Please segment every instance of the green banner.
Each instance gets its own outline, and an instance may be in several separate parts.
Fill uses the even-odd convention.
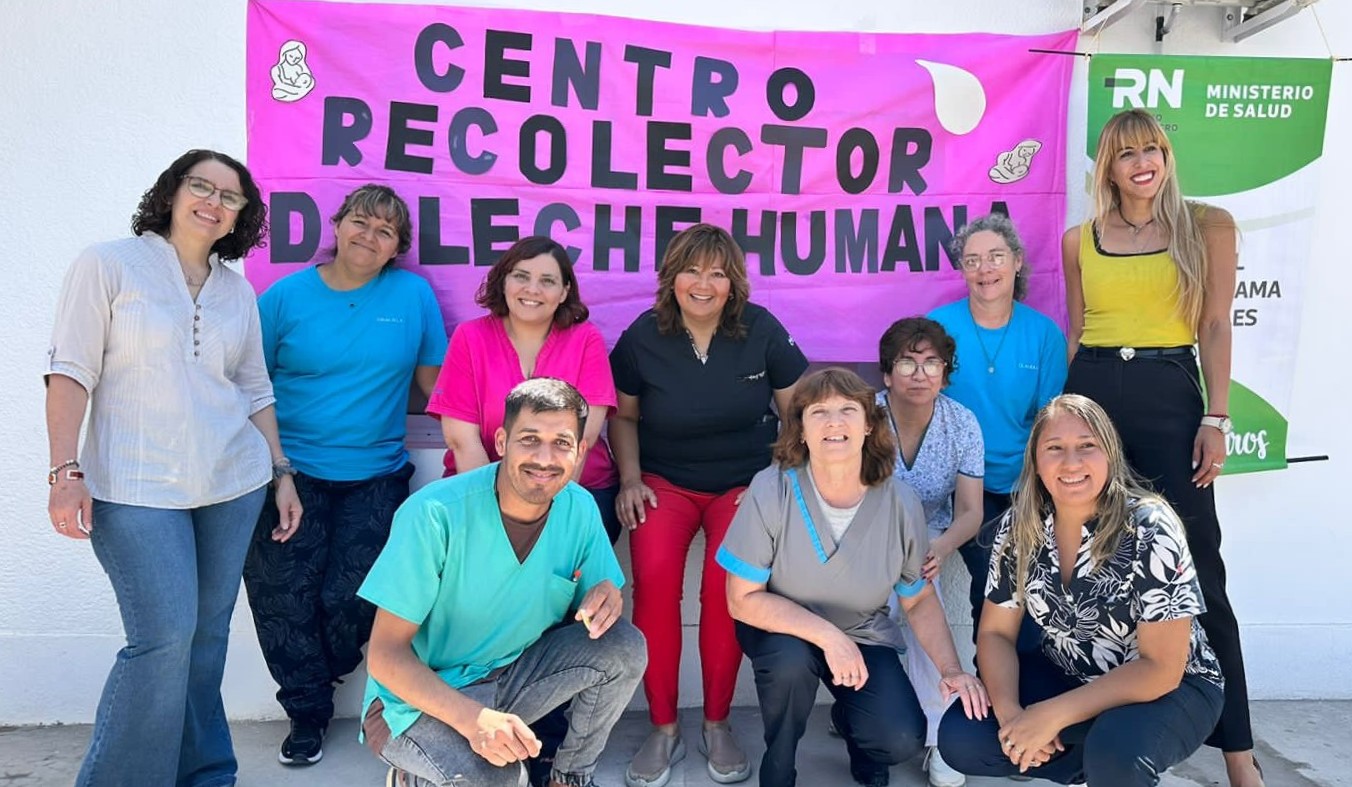
[[[1230,399],[1234,431],[1228,438],[1227,475],[1286,467],[1286,436],[1306,263],[1309,256],[1331,74],[1331,60],[1216,57],[1097,55],[1090,61],[1085,182],[1090,183],[1099,131],[1111,116],[1126,109],[1143,108],[1157,115],[1175,149],[1181,186],[1188,197],[1224,207],[1233,214],[1240,228],[1239,268],[1231,315],[1234,337]]]

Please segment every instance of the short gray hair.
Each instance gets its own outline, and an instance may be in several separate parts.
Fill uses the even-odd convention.
[[[1003,239],[1016,259],[1024,263],[1015,276],[1013,299],[1021,302],[1028,293],[1029,266],[1025,253],[1025,248],[1011,219],[1005,214],[996,212],[975,219],[962,226],[954,235],[949,247],[954,259],[960,261],[964,254],[966,245],[973,234],[984,231],[994,232]]]

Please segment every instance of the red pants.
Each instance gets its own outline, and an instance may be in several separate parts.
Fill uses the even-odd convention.
[[[633,578],[633,622],[646,637],[649,657],[643,685],[653,725],[676,723],[682,635],[680,612],[686,559],[695,533],[703,527],[706,543],[700,592],[701,605],[699,643],[703,679],[704,719],[721,722],[728,717],[742,655],[726,602],[726,573],[714,559],[736,510],[736,498],[746,487],[737,487],[722,493],[704,493],[681,488],[656,475],[643,474],[643,481],[655,492],[659,506],[646,510],[646,522],[630,532]]]

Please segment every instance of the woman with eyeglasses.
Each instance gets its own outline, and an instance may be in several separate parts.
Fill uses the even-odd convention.
[[[266,230],[266,207],[248,170],[234,158],[209,150],[190,150],[174,161],[145,193],[132,220],[133,237],[92,246],[76,257],[63,284],[48,354],[46,411],[51,462],[49,516],[58,535],[89,541],[115,592],[126,636],[106,683],[76,785],[233,785],[237,768],[220,692],[231,619],[250,536],[277,467],[284,466],[252,286],[223,262],[238,259],[260,245]],[[292,538],[301,520],[301,507],[290,475],[279,474],[277,480],[278,541]],[[90,421],[82,452],[76,452],[87,406]]]
[[[355,594],[388,539],[395,511],[409,495],[414,469],[404,443],[411,386],[429,394],[447,343],[440,307],[428,282],[413,272],[396,268],[395,259],[411,247],[409,207],[397,193],[385,185],[366,184],[347,194],[334,216],[334,257],[306,267],[274,283],[259,299],[265,359],[275,388],[281,437],[306,514],[298,536],[282,544],[275,537],[278,518],[265,508],[257,523],[244,576],[259,642],[268,669],[279,686],[277,698],[290,720],[290,731],[281,744],[277,759],[285,766],[309,766],[323,758],[322,742],[334,711],[334,685],[358,666],[375,618],[375,607]]]
[[[1072,362],[1065,390],[1089,396],[1105,408],[1123,438],[1127,461],[1167,499],[1181,518],[1197,568],[1206,610],[1200,619],[1225,674],[1225,710],[1208,744],[1222,749],[1231,787],[1254,787],[1263,783],[1253,750],[1245,674],[1238,625],[1226,591],[1220,531],[1212,485],[1225,464],[1232,335],[1231,310],[1237,272],[1237,230],[1232,216],[1221,208],[1185,201],[1180,190],[1173,149],[1156,118],[1145,111],[1125,111],[1110,119],[1099,136],[1094,175],[1094,218],[1068,231],[1062,239]]]
[[[984,472],[984,450],[980,426],[970,410],[942,393],[954,369],[956,344],[939,323],[921,316],[898,320],[885,331],[879,342],[879,357],[885,388],[876,394],[876,403],[885,415],[896,442],[897,452],[893,475],[917,491],[924,509],[929,544],[922,567],[922,578],[931,584],[940,602],[938,577],[947,558],[977,535],[982,519],[982,487]],[[945,698],[940,690],[942,676],[910,627],[903,628],[906,668],[927,721],[926,758],[922,766],[932,787],[962,787],[966,778],[946,764],[937,749],[938,726],[952,696]],[[984,593],[984,587],[972,591]]]
[[[989,527],[1010,506],[1011,494],[1023,465],[1023,453],[1035,416],[1044,404],[1060,393],[1066,379],[1066,341],[1060,329],[1050,318],[1021,302],[1028,290],[1029,267],[1023,244],[1012,221],[1004,215],[995,213],[972,220],[957,231],[949,248],[961,265],[969,296],[933,310],[928,316],[942,325],[956,343],[954,366],[950,371],[946,395],[974,412],[980,426],[985,447],[982,516],[987,531],[960,547],[960,554],[973,579],[970,597],[974,640],[981,613],[991,545]],[[1023,642],[1031,646],[1031,630]]]

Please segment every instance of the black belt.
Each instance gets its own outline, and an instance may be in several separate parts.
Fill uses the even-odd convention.
[[[1190,346],[1183,346],[1156,348],[1110,347],[1100,347],[1080,346],[1077,351],[1077,355],[1082,355],[1089,358],[1110,359],[1117,359],[1125,361],[1148,358],[1166,358],[1186,356],[1196,357],[1195,347]]]

